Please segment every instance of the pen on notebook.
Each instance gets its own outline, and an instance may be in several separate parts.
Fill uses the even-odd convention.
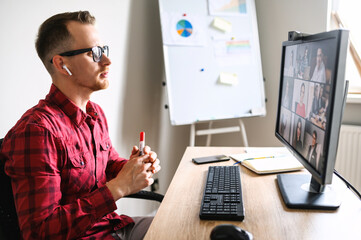
[[[145,142],[145,132],[140,132],[140,136],[139,149],[139,156],[143,155],[144,154],[143,150],[144,152]]]
[[[238,161],[235,163],[233,164],[235,165],[244,161],[249,160],[263,159],[272,158],[278,158],[286,156],[284,155],[278,155],[276,156],[268,156],[262,157],[248,158]]]

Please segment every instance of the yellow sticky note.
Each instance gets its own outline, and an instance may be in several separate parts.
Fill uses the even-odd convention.
[[[232,30],[232,24],[228,21],[224,19],[217,17],[213,19],[212,26],[217,29],[225,32],[231,32]]]
[[[219,82],[222,84],[233,85],[237,85],[238,83],[238,75],[234,73],[230,73],[222,72],[220,73]]]
[[[251,110],[251,114],[256,115],[265,115],[266,113],[266,109],[263,107],[259,108],[252,108]]]

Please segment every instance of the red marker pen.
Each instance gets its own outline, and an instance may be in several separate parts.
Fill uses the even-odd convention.
[[[145,132],[140,132],[140,136],[139,149],[139,156],[143,155],[145,153],[143,152],[145,145]]]

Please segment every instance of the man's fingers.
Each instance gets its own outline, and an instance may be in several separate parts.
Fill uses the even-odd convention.
[[[144,164],[143,165],[143,171],[149,171],[147,170],[151,167],[151,163],[146,163]]]
[[[148,186],[152,185],[154,183],[154,179],[152,178],[148,178]]]
[[[160,171],[161,170],[161,166],[159,165],[155,167],[152,171],[153,175],[154,174]]]
[[[145,152],[143,153],[150,153],[151,149],[148,145],[146,146],[145,146],[143,151]]]
[[[157,158],[157,154],[154,152],[150,152],[150,160],[151,162],[155,162]]]
[[[153,164],[152,162],[152,164],[148,170],[146,171],[149,171],[153,173],[154,174],[160,171],[161,168],[159,164],[160,164],[160,160],[158,159],[157,158]]]
[[[133,146],[131,154],[131,156],[137,154],[137,153],[139,150],[140,149],[136,146]]]

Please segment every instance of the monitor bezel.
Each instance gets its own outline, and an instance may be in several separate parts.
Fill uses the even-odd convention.
[[[305,36],[298,40],[294,41],[284,41],[282,44],[282,49],[280,79],[278,104],[277,109],[276,124],[275,135],[281,142],[301,163],[312,175],[312,176],[319,184],[323,185],[332,183],[333,170],[335,165],[338,142],[340,128],[342,119],[345,78],[345,70],[349,31],[347,30],[340,29],[332,31],[311,35]],[[300,154],[294,149],[291,143],[287,142],[279,132],[283,90],[284,74],[286,47],[294,45],[323,41],[323,40],[336,39],[336,51],[333,76],[331,77],[330,92],[330,101],[329,106],[333,106],[330,110],[327,129],[325,132],[324,146],[328,146],[324,153],[325,163],[321,172],[319,172]]]

